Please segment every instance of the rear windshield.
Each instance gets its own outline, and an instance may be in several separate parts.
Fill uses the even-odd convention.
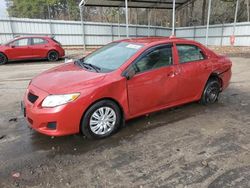
[[[53,38],[51,38],[54,42],[60,45],[62,44]]]
[[[84,60],[85,63],[91,64],[96,66],[100,68],[105,71],[109,71],[116,70],[130,58],[138,51],[144,46],[140,44],[136,44],[125,42],[115,42],[107,45],[97,50],[91,54],[87,56]]]

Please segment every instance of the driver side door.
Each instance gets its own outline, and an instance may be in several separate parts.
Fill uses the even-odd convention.
[[[9,47],[6,52],[7,55],[10,60],[19,60],[32,58],[32,50],[30,48],[30,38],[21,38],[23,39],[18,39],[12,42],[8,45]]]
[[[168,104],[175,101],[175,91],[177,87],[178,81],[175,75],[176,70],[177,66],[173,65],[172,44],[167,44],[151,48],[141,55],[129,68],[135,70],[135,75],[131,79],[127,80],[127,84],[128,98],[129,108],[131,116],[135,116],[147,113],[164,108]]]

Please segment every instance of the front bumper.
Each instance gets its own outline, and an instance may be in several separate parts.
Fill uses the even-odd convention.
[[[48,93],[32,85],[30,85],[27,90],[24,97],[22,105],[23,113],[30,127],[31,128],[43,134],[51,136],[60,136],[72,134],[79,133],[80,123],[82,114],[77,106],[77,103],[73,102],[68,104],[52,108],[45,108],[41,107],[42,102],[45,97],[49,95]],[[28,93],[32,93],[34,95],[39,97],[34,103],[30,101],[28,97]]]

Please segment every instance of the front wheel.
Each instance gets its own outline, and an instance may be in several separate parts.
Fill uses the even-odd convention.
[[[108,100],[104,100],[96,103],[89,108],[85,114],[82,121],[81,125],[81,129],[84,135],[88,137],[89,138],[104,138],[109,136],[116,132],[120,126],[121,122],[121,111],[119,107],[112,101]]]
[[[220,84],[218,80],[219,79],[209,79],[207,83],[203,92],[203,94],[201,98],[200,102],[205,105],[210,104],[211,104],[215,103],[218,99],[220,91]]]
[[[0,53],[0,65],[2,65],[6,63],[7,63],[7,57],[2,53]]]
[[[57,51],[50,51],[48,54],[47,60],[48,59],[50,61],[57,61],[59,59],[59,55]]]

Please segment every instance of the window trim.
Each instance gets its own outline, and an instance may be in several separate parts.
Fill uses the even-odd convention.
[[[153,51],[158,48],[168,46],[170,46],[172,50],[172,64],[170,65],[166,65],[164,66],[151,69],[136,73],[135,72],[135,76],[138,75],[142,74],[143,73],[156,70],[161,68],[173,66],[174,64],[174,55],[173,48],[174,46],[172,42],[170,43],[161,44],[154,46],[150,47],[143,52],[132,62],[131,63],[127,68],[123,71],[122,76],[125,76],[126,72],[128,72],[133,66],[135,64],[143,58],[149,53]]]
[[[209,58],[207,56],[206,54],[202,48],[195,44],[181,43],[176,43],[175,46],[176,44],[176,49],[178,56],[178,64],[181,64],[179,65],[188,63],[197,62],[203,61]],[[179,46],[181,45],[184,46],[194,46],[199,49],[202,54],[202,55],[204,59],[190,61],[184,62],[180,62],[179,59],[180,61],[178,47]]]

